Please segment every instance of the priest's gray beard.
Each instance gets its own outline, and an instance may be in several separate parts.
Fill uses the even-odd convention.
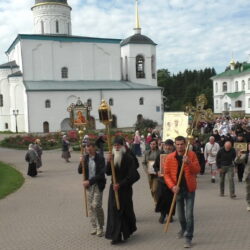
[[[114,156],[114,165],[115,167],[119,167],[121,166],[121,162],[123,154],[126,152],[126,149],[123,145],[118,152],[115,148],[114,146],[112,152]]]

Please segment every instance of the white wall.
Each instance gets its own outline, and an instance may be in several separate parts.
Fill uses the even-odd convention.
[[[120,54],[120,44],[100,43],[68,42],[46,41],[32,40],[22,40],[22,52],[24,72],[24,79],[30,81],[35,80],[74,80],[121,80]],[[69,79],[61,79],[61,67],[67,67],[69,71]]]
[[[60,131],[60,124],[64,119],[69,117],[69,113],[67,111],[67,107],[79,96],[83,102],[86,102],[88,98],[92,99],[92,109],[91,114],[96,120],[96,125],[97,129],[105,127],[99,122],[98,109],[103,97],[107,102],[112,97],[114,101],[114,106],[112,106],[112,114],[116,115],[117,119],[117,125],[119,128],[126,127],[132,127],[136,121],[138,114],[142,114],[144,118],[152,119],[156,121],[160,124],[162,124],[162,111],[156,113],[156,106],[161,107],[161,90],[141,90],[129,91],[102,91],[64,92],[28,92],[29,122],[30,132],[43,132],[43,122],[49,122],[50,130],[51,132]],[[51,100],[51,108],[45,108],[45,100],[47,99]],[[139,105],[139,98],[144,96],[144,105]]]

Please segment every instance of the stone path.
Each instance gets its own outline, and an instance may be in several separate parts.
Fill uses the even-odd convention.
[[[126,243],[118,246],[111,246],[109,241],[89,234],[90,228],[88,219],[84,217],[83,194],[81,183],[81,176],[77,174],[78,161],[79,155],[73,152],[71,163],[66,163],[60,158],[61,152],[57,150],[44,152],[43,159],[43,172],[36,178],[26,177],[27,165],[24,160],[25,151],[0,148],[0,160],[15,165],[24,175],[26,179],[25,184],[15,193],[0,201],[0,250],[69,250],[92,249],[112,249],[116,248],[127,249],[141,249],[145,250],[164,249],[170,250],[183,249],[183,240],[178,240],[174,237],[179,229],[177,219],[171,224],[168,233],[163,233],[163,227],[158,222],[159,215],[153,212],[153,203],[150,195],[146,178],[141,168],[141,180],[134,185],[134,204],[138,230]],[[250,213],[246,211],[245,192],[245,184],[236,182],[236,189],[237,199],[232,200],[228,196],[224,197],[218,197],[218,183],[211,184],[208,174],[199,177],[199,188],[196,194],[195,213],[195,233],[193,249],[203,250],[250,250]],[[104,209],[106,215],[108,188],[104,192]]]

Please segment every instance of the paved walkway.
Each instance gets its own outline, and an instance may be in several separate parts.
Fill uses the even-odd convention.
[[[168,233],[163,233],[163,227],[158,222],[159,215],[153,212],[153,203],[149,191],[145,175],[141,171],[141,180],[134,185],[134,205],[137,218],[137,231],[128,242],[119,246],[111,246],[109,241],[89,234],[90,228],[88,219],[84,217],[83,202],[83,195],[81,183],[81,176],[77,175],[78,154],[74,153],[72,157],[72,162],[67,164],[60,157],[60,150],[45,151],[43,157],[43,172],[36,178],[26,177],[27,166],[24,160],[25,151],[0,148],[0,159],[5,162],[13,164],[22,172],[26,178],[25,184],[15,193],[0,201],[0,250],[69,250],[92,249],[112,249],[116,248],[127,249],[141,249],[145,250],[160,249],[183,249],[183,240],[178,240],[174,237],[179,229],[177,219],[171,224]],[[250,213],[246,211],[245,192],[245,184],[236,182],[236,188],[237,200],[232,200],[228,197],[218,197],[218,184],[211,184],[208,174],[199,177],[199,188],[196,194],[195,213],[195,236],[193,249],[205,250],[250,250]],[[107,203],[108,187],[104,192],[104,210],[107,211]]]

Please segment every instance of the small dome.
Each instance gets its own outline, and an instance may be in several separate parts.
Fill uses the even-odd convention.
[[[158,45],[151,40],[151,39],[146,36],[139,34],[134,34],[134,35],[129,37],[125,39],[121,42],[121,46],[124,46],[128,44],[145,44]]]
[[[47,2],[51,3],[49,2],[54,3],[52,2],[57,3],[67,4],[67,0],[35,0],[35,4],[44,3],[49,3]]]

